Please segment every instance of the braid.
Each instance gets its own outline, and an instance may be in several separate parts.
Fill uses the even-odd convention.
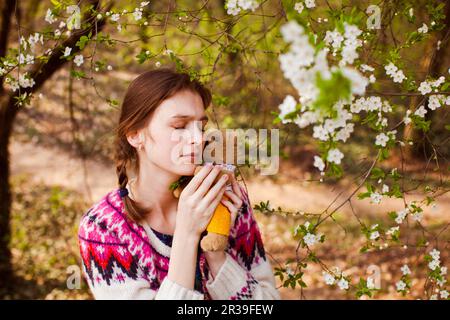
[[[136,157],[136,153],[134,148],[129,144],[126,138],[120,139],[117,144],[116,155],[116,172],[118,180],[118,184],[120,189],[125,189],[128,183],[127,166]],[[149,211],[140,206],[127,195],[129,194],[124,194],[126,195],[121,196],[124,203],[125,210],[130,218],[136,222],[141,221],[144,217],[146,211]]]
[[[116,172],[118,179],[118,184],[120,188],[125,188],[128,182],[127,169],[127,165],[130,161],[129,157],[133,157],[130,153],[131,149],[127,141],[123,141],[123,138],[117,143],[116,158]]]

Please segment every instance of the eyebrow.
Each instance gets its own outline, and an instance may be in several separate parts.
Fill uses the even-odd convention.
[[[194,118],[193,116],[189,115],[175,115],[171,118],[184,119],[190,119]],[[200,121],[204,121],[204,120],[208,121],[208,117],[206,115],[199,119]]]

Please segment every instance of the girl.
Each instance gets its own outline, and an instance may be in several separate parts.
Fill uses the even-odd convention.
[[[205,145],[202,133],[207,121],[205,111],[211,101],[210,91],[185,74],[168,69],[158,69],[143,73],[130,84],[123,102],[117,131],[116,156],[119,188],[108,193],[85,213],[81,220],[78,235],[84,274],[95,299],[280,299],[275,283],[271,267],[266,256],[258,226],[254,218],[247,192],[233,178],[228,182],[232,187],[225,190],[228,181],[224,178],[213,184],[220,170],[218,165],[205,165],[186,185],[177,200],[169,186],[183,176],[192,176],[196,167],[192,160],[201,153]],[[220,201],[233,214],[227,249],[222,252],[203,252],[199,244],[213,213]],[[172,138],[176,134],[183,134],[181,143]]]

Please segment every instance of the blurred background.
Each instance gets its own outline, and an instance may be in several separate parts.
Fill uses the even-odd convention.
[[[79,67],[70,60],[43,67],[43,74],[30,102],[19,107],[12,105],[7,85],[0,91],[2,118],[0,123],[3,166],[9,149],[9,171],[7,176],[2,165],[2,194],[8,178],[11,206],[1,205],[3,238],[11,256],[3,254],[2,263],[10,266],[13,273],[2,279],[1,297],[8,299],[92,299],[84,279],[78,289],[68,289],[68,267],[80,264],[77,241],[78,222],[82,214],[105,194],[117,186],[113,156],[113,134],[122,98],[129,82],[143,71],[164,66],[183,68],[205,82],[214,95],[212,108],[208,112],[211,126],[221,128],[280,128],[280,171],[274,176],[261,176],[254,168],[243,166],[241,170],[259,223],[268,257],[273,267],[284,268],[297,257],[298,241],[293,235],[295,227],[308,219],[308,213],[322,212],[334,201],[339,204],[355,189],[377,152],[373,144],[376,134],[361,126],[356,126],[350,142],[343,145],[343,178],[326,177],[321,183],[319,172],[313,165],[313,157],[319,152],[310,127],[302,129],[293,124],[274,123],[279,105],[287,94],[295,95],[295,91],[283,77],[277,57],[285,47],[278,29],[286,20],[285,7],[294,5],[296,1],[264,1],[258,11],[243,14],[238,18],[226,14],[225,1],[151,1],[141,13],[148,24],[128,23],[109,21],[93,32],[102,35],[102,41],[91,43],[84,49],[85,63]],[[426,264],[420,257],[432,247],[415,246],[425,241],[441,240],[441,261],[448,261],[449,249],[450,198],[448,184],[449,154],[448,107],[426,114],[433,123],[427,135],[413,128],[398,135],[415,142],[401,150],[395,147],[382,166],[386,173],[396,167],[405,178],[402,187],[409,201],[422,200],[426,195],[425,186],[438,187],[441,193],[432,205],[424,207],[423,227],[412,223],[402,226],[406,231],[400,243],[378,251],[359,252],[368,240],[361,232],[361,221],[366,225],[379,224],[387,227],[395,225],[386,213],[404,208],[403,199],[384,197],[380,205],[371,204],[370,199],[347,201],[320,227],[327,240],[314,252],[322,262],[339,267],[350,275],[367,277],[369,265],[377,265],[381,272],[381,289],[375,298],[388,299],[403,298],[395,291],[395,283],[401,276],[400,267],[407,262],[414,271],[410,298],[423,297],[426,284]],[[3,24],[1,38],[7,40],[7,47],[0,43],[0,57],[6,56],[8,48],[18,48],[18,39],[38,31],[53,32],[61,18],[51,26],[44,20],[47,10],[66,1],[4,1],[0,5],[3,22],[8,20],[9,28]],[[354,294],[327,286],[323,281],[320,263],[309,263],[302,276],[307,288],[283,288],[283,281],[277,276],[277,283],[284,299],[355,299]],[[420,77],[431,71],[435,76],[447,72],[450,58],[448,41],[442,42],[440,50],[431,58],[435,42],[429,41],[402,55],[406,69]],[[323,17],[330,7],[358,8],[363,12],[371,2],[362,1],[316,1],[315,15]],[[410,26],[408,21],[399,20],[391,24],[395,30],[380,31],[380,48],[400,40]],[[100,1],[101,10],[117,9],[132,12],[139,2],[127,1]],[[409,105],[418,103],[417,97],[398,97],[391,100],[398,108],[397,121]],[[383,23],[394,17],[397,1],[383,1]],[[413,1],[417,22],[427,19],[426,1]],[[380,73],[380,91],[389,90],[393,84]],[[434,34],[437,40],[449,33],[447,26]],[[13,117],[5,117],[7,108],[17,108]],[[78,1],[84,6],[100,2]],[[448,4],[442,12],[449,13]]]

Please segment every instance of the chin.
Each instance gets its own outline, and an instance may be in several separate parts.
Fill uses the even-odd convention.
[[[179,175],[186,176],[190,176],[194,175],[195,170],[198,165],[190,163],[183,163],[178,165],[174,168],[173,172]]]

